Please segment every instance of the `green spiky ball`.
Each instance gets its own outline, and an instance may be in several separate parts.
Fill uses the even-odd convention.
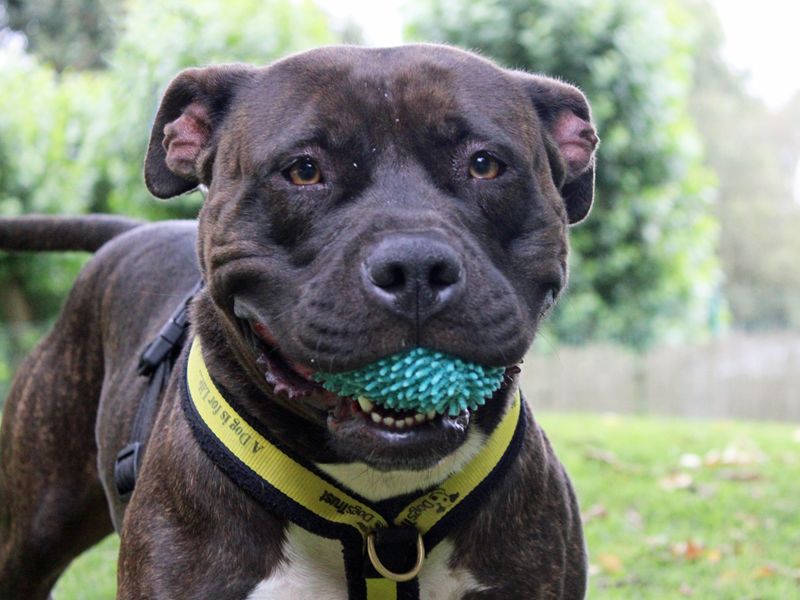
[[[312,377],[327,390],[341,396],[364,396],[382,406],[398,411],[407,410],[423,413],[434,411],[439,414],[457,415],[465,409],[474,410],[483,404],[502,384],[504,369],[500,367],[486,367],[424,348],[415,349],[386,357],[356,370],[337,374],[318,372]]]

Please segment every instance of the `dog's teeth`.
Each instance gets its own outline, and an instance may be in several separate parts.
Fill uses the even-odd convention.
[[[358,396],[358,403],[364,413],[369,413],[374,409],[374,403],[366,397],[362,396]]]
[[[413,417],[406,417],[403,421],[405,425],[410,427],[410,426],[414,425],[415,421],[415,418]]]
[[[394,427],[397,429],[402,429],[404,428],[406,424],[404,419],[399,419],[394,422]]]
[[[416,413],[413,418],[413,420],[417,423],[422,423],[426,420],[426,416],[425,415],[420,413]]]
[[[393,426],[395,422],[395,419],[389,416],[388,416],[383,419],[383,423],[388,426]]]
[[[436,411],[434,410],[430,410],[426,415],[426,417],[428,421],[432,421],[436,416]]]
[[[371,412],[371,417],[374,423],[379,423],[382,421],[382,417],[376,412]]]

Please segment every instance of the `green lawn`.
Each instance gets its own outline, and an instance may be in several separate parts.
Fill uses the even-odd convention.
[[[591,598],[664,600],[674,598],[758,600],[800,598],[800,426],[675,420],[628,417],[548,414],[539,418],[575,483],[585,517],[591,567]]]
[[[110,600],[114,598],[116,593],[116,562],[119,543],[119,539],[116,534],[109,537],[89,551],[80,556],[69,568],[59,581],[54,593],[54,600]]]
[[[591,566],[591,599],[616,599],[783,600],[800,597],[800,425],[727,423],[610,416],[545,414],[539,417],[575,483],[585,516]],[[59,584],[54,600],[106,600],[113,597],[116,539],[110,539],[76,561]]]

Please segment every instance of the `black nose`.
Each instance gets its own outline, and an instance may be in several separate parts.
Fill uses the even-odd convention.
[[[461,257],[446,241],[424,234],[395,234],[380,241],[369,253],[363,263],[365,287],[372,297],[400,316],[419,324],[455,300],[464,289],[465,275]]]

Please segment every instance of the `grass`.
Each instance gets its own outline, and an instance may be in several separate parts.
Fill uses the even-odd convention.
[[[548,414],[539,418],[572,477],[582,503],[591,567],[591,598],[636,599],[676,599],[680,598],[756,600],[800,598],[800,476],[800,428],[786,425],[671,420],[652,418]]]
[[[776,600],[800,598],[800,425],[788,425],[668,420],[651,418],[584,415],[545,414],[538,417],[570,473],[582,503],[591,567],[590,599],[655,599]],[[77,560],[58,584],[54,600],[106,600],[113,597],[117,538],[110,538]]]
[[[119,537],[115,534],[108,537],[99,544],[75,560],[67,571],[60,579],[53,594],[55,600],[109,600],[115,598],[116,592],[116,565],[119,543]]]

